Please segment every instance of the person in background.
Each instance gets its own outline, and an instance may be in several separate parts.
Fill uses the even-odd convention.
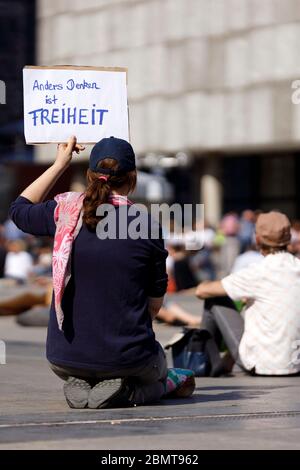
[[[4,274],[6,278],[14,279],[21,283],[25,283],[27,279],[32,270],[33,265],[33,261],[31,256],[26,250],[26,243],[22,240],[12,240],[7,243],[7,252],[4,269]]]
[[[213,248],[215,236],[216,236],[216,232],[214,228],[205,220],[204,223],[203,234],[204,244],[204,248],[208,249],[209,250]]]
[[[44,239],[37,239],[35,245],[32,250],[34,257],[34,265],[32,269],[32,276],[51,276],[52,272],[52,242],[48,239]]]
[[[238,255],[234,262],[231,272],[232,273],[238,272],[239,271],[249,266],[253,263],[258,263],[262,261],[263,259],[263,255],[257,250],[256,245],[253,241],[252,243],[247,246],[244,247],[244,251],[242,254]]]
[[[156,317],[158,321],[177,326],[187,326],[193,328],[198,328],[200,325],[200,321],[199,317],[197,317],[188,312],[179,305],[170,299],[169,301],[164,302],[164,303]]]
[[[197,284],[202,281],[207,280],[211,280],[215,279],[215,267],[212,259],[211,250],[205,246],[190,258],[190,265],[197,279]]]
[[[227,275],[231,272],[234,262],[236,258],[239,254],[241,249],[239,237],[238,236],[240,227],[238,218],[235,213],[228,213],[222,218],[220,225],[220,230],[225,238],[223,242],[220,246],[219,252],[218,259],[219,268],[218,277],[223,277]]]
[[[26,234],[16,226],[16,225],[12,220],[8,219],[4,222],[3,227],[3,235],[6,240],[12,240],[10,241],[21,240],[25,238],[26,238]]]
[[[259,215],[256,225],[256,242],[264,258],[262,262],[253,264],[244,269],[229,275],[220,281],[209,282],[200,284],[195,292],[198,298],[206,300],[202,326],[210,332],[216,342],[223,338],[232,356],[239,366],[249,373],[261,375],[292,375],[300,372],[300,362],[298,356],[300,341],[300,260],[287,251],[291,238],[291,227],[288,218],[280,212],[274,211]],[[235,309],[230,299],[236,301],[245,299],[247,303],[245,315],[245,322]],[[222,364],[220,360],[219,376],[222,372]]]
[[[241,252],[243,252],[247,250],[249,246],[253,244],[253,242],[255,231],[255,222],[256,216],[253,210],[248,209],[243,211],[240,219],[239,226],[239,237],[241,245]]]
[[[168,258],[167,259],[167,270],[169,277],[172,281],[174,288],[172,291],[179,291],[187,289],[194,287],[198,284],[196,276],[192,267],[191,258],[188,254],[183,240],[174,239],[170,239],[167,243]],[[169,289],[168,292],[172,292]]]

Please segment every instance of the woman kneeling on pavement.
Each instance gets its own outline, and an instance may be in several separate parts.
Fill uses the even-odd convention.
[[[171,392],[186,396],[192,394],[194,387],[193,372],[171,370],[169,376],[165,355],[153,332],[152,321],[160,309],[167,286],[167,278],[165,262],[167,255],[162,238],[100,237],[98,231],[100,218],[97,211],[102,204],[109,204],[117,214],[125,210],[127,227],[136,218],[128,213],[131,203],[126,196],[135,189],[136,181],[136,171],[134,150],[128,142],[113,137],[103,139],[94,146],[91,153],[87,175],[87,187],[84,193],[69,192],[57,195],[53,200],[43,201],[58,179],[70,165],[73,152],[79,153],[85,148],[78,144],[75,137],[70,137],[68,144],[59,144],[55,162],[14,201],[10,209],[10,216],[19,228],[25,232],[38,236],[54,236],[53,265],[53,284],[54,290],[50,313],[47,342],[47,358],[54,373],[64,380],[64,395],[71,408],[105,408],[141,405],[154,402]]]

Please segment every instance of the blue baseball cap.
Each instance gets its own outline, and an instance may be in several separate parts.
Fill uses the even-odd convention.
[[[109,138],[104,138],[94,145],[90,155],[89,166],[90,170],[101,173],[105,174],[118,176],[119,175],[124,174],[135,169],[136,169],[135,159],[135,155],[132,147],[129,142],[125,140],[117,138],[112,136]],[[107,158],[115,159],[118,162],[119,166],[117,170],[113,170],[108,168],[99,168],[97,167],[100,161],[101,161]]]

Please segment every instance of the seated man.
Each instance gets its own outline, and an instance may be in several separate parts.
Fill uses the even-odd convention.
[[[300,356],[297,349],[300,345],[300,261],[286,250],[291,238],[290,222],[284,214],[277,212],[270,212],[259,215],[256,225],[256,242],[265,259],[259,263],[255,263],[248,267],[226,277],[220,281],[206,282],[202,283],[197,287],[196,294],[200,299],[210,299],[205,301],[205,310],[202,326],[212,334],[216,341],[222,336],[234,360],[247,372],[260,375],[285,375],[296,374],[300,372]],[[226,297],[221,302],[212,298],[228,296],[233,300],[244,300],[247,306],[245,316],[245,322]],[[218,376],[222,373],[220,369]]]

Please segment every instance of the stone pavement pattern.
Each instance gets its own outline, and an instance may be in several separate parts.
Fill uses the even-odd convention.
[[[240,374],[226,378],[199,378],[194,396],[190,399],[164,400],[159,405],[117,410],[70,410],[65,403],[62,392],[62,382],[49,370],[44,355],[45,328],[24,328],[17,326],[12,318],[0,318],[0,337],[7,342],[7,365],[0,365],[0,449],[168,449],[300,449],[300,404],[299,395],[300,377],[254,378]],[[180,329],[163,325],[156,325],[157,336],[163,344]],[[197,313],[198,307],[190,298],[183,301],[193,306],[193,313]]]

